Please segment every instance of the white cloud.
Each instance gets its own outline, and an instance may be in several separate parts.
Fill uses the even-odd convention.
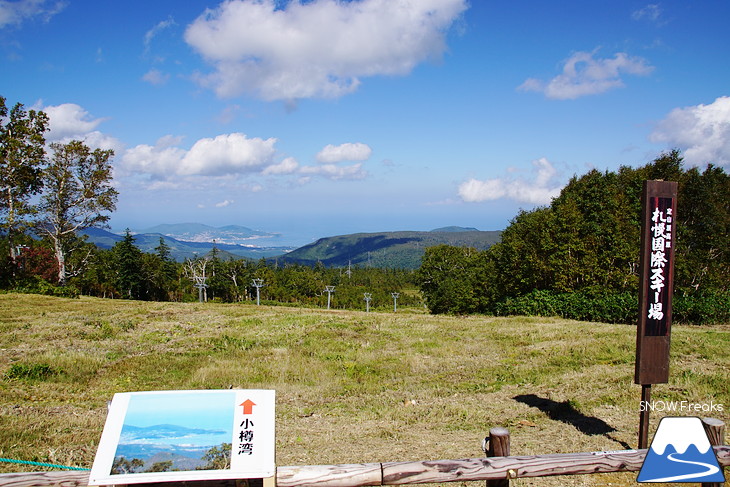
[[[289,157],[283,160],[279,163],[268,166],[263,172],[264,175],[275,175],[292,174],[298,169],[299,165],[295,158]]]
[[[341,166],[343,165],[325,164],[317,166],[305,166],[301,168],[300,173],[308,176],[312,175],[316,175],[333,180],[356,180],[363,179],[368,175],[362,168],[362,163],[356,163],[356,164]]]
[[[147,82],[153,85],[162,85],[166,83],[169,79],[169,74],[164,73],[157,69],[153,68],[143,75],[142,80]]]
[[[336,163],[346,161],[364,161],[370,158],[372,150],[368,145],[361,143],[347,143],[336,146],[330,144],[324,147],[316,156],[317,161],[321,163]]]
[[[48,138],[51,140],[59,140],[68,137],[77,137],[81,135],[95,130],[105,119],[99,118],[94,119],[87,111],[77,104],[67,103],[55,106],[49,106],[42,109],[49,116],[49,131]]]
[[[160,22],[146,32],[143,41],[145,53],[149,53],[153,39],[162,31],[177,24],[175,22],[170,16],[168,19]]]
[[[582,51],[574,54],[565,62],[562,73],[548,82],[533,78],[528,79],[517,89],[521,91],[533,91],[542,92],[547,98],[556,99],[574,99],[584,96],[599,94],[617,88],[624,87],[622,75],[626,74],[644,76],[650,74],[655,69],[642,58],[629,56],[625,53],[616,53],[613,58],[594,58],[596,51],[590,53]]]
[[[190,179],[198,176],[227,177],[240,187],[241,181],[236,176],[248,174],[258,174],[266,176],[280,176],[295,175],[305,179],[315,176],[333,180],[354,180],[366,178],[367,174],[361,163],[349,164],[326,163],[302,167],[294,157],[287,157],[279,160],[275,146],[277,139],[250,138],[241,133],[231,133],[197,140],[189,150],[180,147],[182,139],[178,137],[167,136],[160,139],[153,145],[142,144],[127,150],[123,155],[119,167],[120,173],[126,176],[138,175],[150,177],[154,180],[175,182],[186,181],[191,184],[195,181],[199,183],[201,179]],[[351,152],[350,155],[363,154],[363,150]]]
[[[234,200],[229,200],[227,199],[223,201],[215,204],[215,207],[219,208],[223,208],[228,206],[235,202]]]
[[[55,142],[66,143],[72,140],[80,140],[93,149],[113,149],[117,155],[123,150],[123,144],[114,137],[96,130],[99,125],[104,122],[105,118],[95,118],[79,105],[70,103],[47,107],[37,106],[36,109],[44,111],[49,116],[49,130],[46,136],[47,142]]]
[[[142,144],[127,150],[123,157],[123,167],[130,172],[141,172],[165,179],[176,176],[219,176],[234,175],[261,171],[274,164],[273,159],[276,153],[275,145],[276,139],[249,138],[243,133],[220,134],[214,138],[205,138],[198,140],[188,151],[177,146],[182,140],[169,136],[163,137],[153,146]]]
[[[276,152],[274,146],[276,139],[272,138],[267,139],[253,138],[249,139],[244,133],[232,133],[218,136],[213,139],[207,138],[198,140],[187,153],[181,162],[178,173],[182,175],[215,175],[236,174],[260,170],[271,163]]]
[[[533,161],[533,175],[529,178],[497,178],[485,180],[470,179],[461,184],[458,189],[458,194],[464,202],[481,202],[507,198],[522,203],[536,204],[540,205],[549,203],[555,197],[559,195],[561,187],[554,182],[557,172],[553,165],[545,158]]]
[[[278,10],[275,0],[229,0],[212,10],[208,10],[185,29],[185,40],[216,68],[212,74],[198,74],[198,81],[222,97],[229,97],[247,93],[268,100],[288,100],[313,97],[336,98],[355,91],[360,83],[360,77],[380,75],[406,75],[420,62],[441,56],[445,50],[445,32],[468,6],[466,0],[363,0],[348,2],[333,0],[315,0],[304,3],[299,0],[293,0]]]
[[[4,0],[0,0],[0,29],[10,25],[21,25],[25,20],[40,17],[43,21],[47,22],[55,15],[65,8],[66,2],[60,1],[38,0],[18,0],[12,1]]]
[[[674,109],[668,114],[666,118],[659,122],[650,136],[650,141],[665,143],[671,148],[678,148],[682,150],[684,158],[688,163],[695,165],[703,165],[709,163],[724,166],[730,165],[730,97],[724,96],[716,99],[713,103]]]
[[[646,19],[655,22],[659,20],[661,16],[662,12],[661,6],[657,4],[649,4],[644,7],[633,12],[632,13],[631,18],[634,20],[639,20]]]
[[[181,162],[185,156],[186,150],[174,146],[180,143],[181,139],[170,136],[165,136],[157,141],[155,146],[146,145],[142,144],[129,149],[124,154],[122,158],[122,167],[127,171],[136,173],[139,172],[150,174],[156,177],[163,178],[175,174],[180,166]]]

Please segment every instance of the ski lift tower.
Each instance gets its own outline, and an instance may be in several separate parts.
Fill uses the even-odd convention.
[[[400,295],[400,293],[396,292],[391,293],[391,294],[394,300],[394,312],[397,312],[397,300]]]
[[[326,286],[325,288],[325,292],[327,292],[328,296],[327,303],[327,307],[328,311],[330,309],[331,299],[331,295],[335,290],[335,286]]]
[[[372,294],[370,293],[364,293],[364,298],[366,302],[366,312],[369,312],[370,306],[370,302],[372,298]]]
[[[257,304],[258,305],[260,305],[260,288],[263,287],[263,279],[257,278],[252,280],[252,285],[256,288]]]

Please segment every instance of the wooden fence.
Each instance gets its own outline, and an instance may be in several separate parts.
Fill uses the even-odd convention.
[[[471,459],[308,466],[277,466],[276,483],[277,487],[351,487],[475,481],[489,481],[488,485],[504,485],[509,479],[534,477],[640,471],[647,449],[521,456],[495,456]],[[82,487],[88,484],[89,472],[41,472],[0,474],[0,487]],[[705,427],[708,431],[720,467],[730,467],[730,446],[720,444],[724,437],[724,424],[717,420],[705,420]],[[504,439],[506,430],[498,427],[490,432],[490,453],[508,450],[509,438]],[[237,482],[207,481],[203,482],[184,482],[186,486],[210,487],[217,486],[239,486]]]

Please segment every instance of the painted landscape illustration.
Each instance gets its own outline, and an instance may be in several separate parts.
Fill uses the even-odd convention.
[[[155,472],[229,469],[230,464],[234,395],[226,392],[206,394],[202,397],[193,393],[182,392],[166,394],[140,394],[131,396],[111,470],[112,475]]]

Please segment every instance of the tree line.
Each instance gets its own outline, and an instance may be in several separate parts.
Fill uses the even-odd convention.
[[[550,205],[519,213],[503,232],[501,241],[486,251],[444,245],[428,248],[417,272],[398,269],[332,268],[261,261],[221,259],[218,252],[180,263],[173,260],[163,239],[153,253],[140,252],[130,231],[108,251],[86,242],[80,229],[106,224],[119,196],[112,184],[112,150],[90,149],[81,140],[45,145],[48,117],[41,111],[27,110],[19,103],[9,110],[4,97],[0,98],[0,253],[0,288],[53,294],[170,301],[214,300],[224,302],[254,301],[257,290],[264,301],[306,306],[323,306],[330,300],[334,308],[361,309],[372,303],[373,309],[389,309],[396,298],[402,306],[427,306],[432,313],[545,314],[598,321],[636,323],[640,232],[640,196],[643,180],[657,179],[679,182],[675,274],[674,319],[698,323],[730,322],[730,179],[721,167],[685,168],[680,151],[669,151],[639,169],[623,166],[616,171],[590,171],[581,177],[574,176]],[[334,286],[334,294],[324,292]]]
[[[107,251],[85,241],[82,230],[89,227],[105,225],[115,208],[118,195],[112,184],[112,165],[113,151],[90,148],[78,140],[46,146],[45,134],[48,129],[48,117],[43,111],[27,110],[20,102],[9,110],[5,98],[0,96],[0,235],[0,288],[71,296],[81,294],[101,297],[169,301],[192,301],[203,295],[204,299],[230,303],[251,300],[255,297],[253,280],[257,278],[261,300],[272,303],[277,302],[310,306],[322,306],[328,298],[333,308],[361,309],[365,306],[366,292],[374,309],[385,309],[392,303],[394,292],[403,306],[422,306],[411,271],[395,269],[332,269],[319,265],[312,267],[290,264],[280,266],[275,262],[221,259],[216,250],[205,256],[180,263],[171,259],[170,250],[162,238],[154,253],[144,253],[134,244],[134,237],[128,230],[123,239]],[[331,295],[325,296],[326,286],[333,286]]]
[[[638,306],[641,195],[643,180],[661,179],[678,182],[678,218],[676,234],[674,317],[680,321],[702,323],[730,321],[730,179],[722,168],[710,164],[703,170],[684,167],[681,153],[673,149],[638,169],[622,166],[616,172],[592,170],[580,177],[574,176],[550,205],[520,212],[503,232],[501,242],[485,251],[445,246],[428,248],[416,277],[428,307],[433,313],[543,314],[607,322],[635,323]]]

